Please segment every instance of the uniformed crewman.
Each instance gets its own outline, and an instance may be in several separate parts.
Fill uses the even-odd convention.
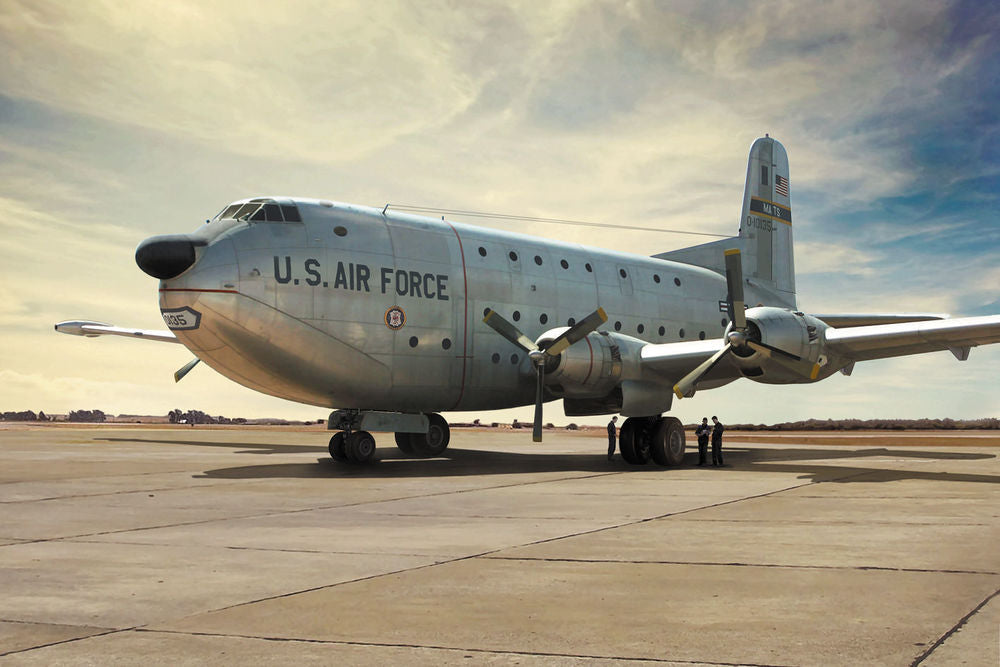
[[[608,424],[607,427],[609,443],[608,446],[608,460],[611,461],[614,455],[616,447],[616,437],[617,433],[616,424],[618,417],[614,416]]]
[[[707,452],[709,438],[712,428],[708,425],[708,418],[703,418],[702,422],[697,428],[695,432],[698,444],[699,459],[698,466],[706,466]]]
[[[712,454],[713,466],[723,466],[722,445],[722,437],[724,430],[724,425],[720,422],[716,416],[712,416],[713,425],[711,434],[712,450]]]

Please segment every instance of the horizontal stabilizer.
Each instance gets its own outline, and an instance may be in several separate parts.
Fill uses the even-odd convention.
[[[92,337],[107,335],[111,335],[145,339],[161,342],[181,343],[170,330],[148,330],[117,327],[105,323],[90,321],[65,321],[56,324],[54,328],[58,332],[73,335]]]

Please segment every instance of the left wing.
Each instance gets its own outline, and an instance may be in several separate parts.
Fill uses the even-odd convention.
[[[148,330],[118,327],[104,323],[91,321],[65,321],[56,324],[54,329],[58,332],[74,335],[90,337],[95,337],[103,335],[112,335],[151,340],[159,342],[181,343],[170,330]]]
[[[1000,315],[988,316],[841,328],[833,328],[825,330],[825,341],[831,352],[855,361],[863,361],[945,350],[950,350],[960,361],[967,358],[971,347],[1000,342]]]

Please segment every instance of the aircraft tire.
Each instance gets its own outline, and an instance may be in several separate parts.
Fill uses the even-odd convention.
[[[397,448],[404,453],[412,455],[415,451],[413,441],[414,434],[402,432],[396,432],[394,435]]]
[[[368,431],[354,431],[347,440],[346,449],[347,456],[351,462],[359,464],[366,464],[373,461],[376,448],[375,438]]]
[[[685,434],[683,426],[678,419],[671,417],[658,419],[655,425],[655,432],[652,439],[652,456],[656,463],[662,466],[678,466],[683,462],[685,447]]]
[[[446,420],[438,414],[432,413],[427,415],[429,422],[428,432],[424,434],[411,434],[411,441],[415,453],[424,457],[433,457],[441,455],[447,447],[450,441],[450,430]]]
[[[636,420],[632,418],[627,418],[623,423],[619,432],[619,448],[622,458],[629,464],[637,465],[642,463],[637,455],[635,447],[637,424]]]
[[[345,435],[343,431],[341,431],[334,434],[329,441],[329,452],[333,460],[339,462],[346,462],[348,459],[345,447]]]

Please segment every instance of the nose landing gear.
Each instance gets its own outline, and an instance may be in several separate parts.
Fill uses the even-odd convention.
[[[329,444],[330,455],[335,461],[362,464],[372,463],[376,448],[375,439],[367,429],[381,431],[395,431],[396,446],[404,453],[412,456],[433,457],[441,455],[448,446],[450,439],[450,430],[446,420],[438,414],[416,414],[353,410],[341,410],[331,413],[328,423],[328,430],[340,430],[331,437]]]

